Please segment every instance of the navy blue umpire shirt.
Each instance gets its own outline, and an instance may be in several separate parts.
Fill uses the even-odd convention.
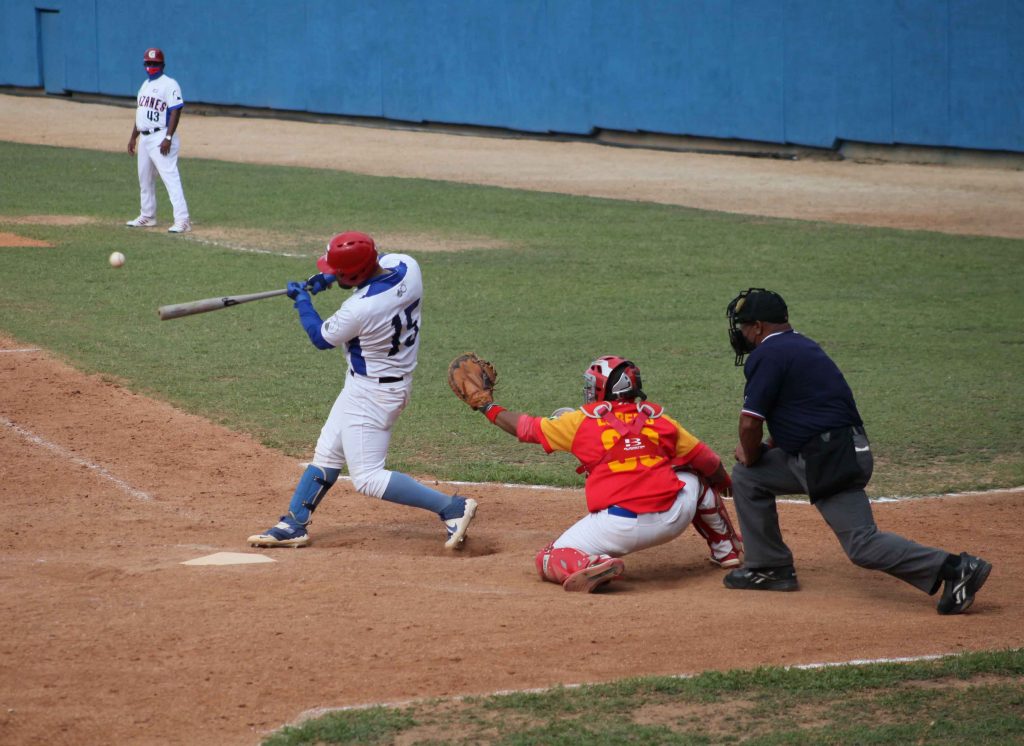
[[[765,420],[775,445],[795,456],[815,434],[847,426],[859,426],[863,424],[857,409],[852,392],[840,370],[816,342],[792,330],[769,334],[749,355],[743,368],[746,381],[742,413]]]

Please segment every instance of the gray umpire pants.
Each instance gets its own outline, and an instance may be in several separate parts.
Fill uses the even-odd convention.
[[[870,503],[863,488],[854,488],[815,501],[814,505],[832,529],[850,560],[860,567],[883,571],[930,594],[937,590],[941,582],[939,571],[948,554],[942,550],[921,545],[895,534],[879,531],[873,517]],[[734,503],[744,542],[744,565],[750,568],[773,568],[793,565],[793,555],[782,538],[776,504],[777,495],[807,494],[804,458],[800,456],[792,456],[777,447],[764,452],[760,460],[750,468],[737,462],[732,471]],[[865,459],[865,474],[870,477],[872,465],[870,450],[858,453],[858,459]],[[853,439],[859,449],[868,445],[867,437],[857,434]]]

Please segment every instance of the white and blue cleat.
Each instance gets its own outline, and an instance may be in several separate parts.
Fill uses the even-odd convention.
[[[264,533],[250,536],[247,542],[254,547],[299,547],[306,546],[311,540],[305,527],[291,520],[286,516],[282,516],[281,521]]]
[[[445,543],[445,548],[450,549],[461,549],[466,538],[469,526],[473,519],[478,505],[477,501],[468,497],[465,501],[464,511],[461,517],[444,520],[447,534],[447,539]]]

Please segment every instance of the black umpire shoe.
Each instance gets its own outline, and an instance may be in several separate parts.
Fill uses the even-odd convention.
[[[794,566],[774,568],[739,568],[726,574],[723,581],[726,587],[732,589],[782,591],[795,591],[799,588]]]
[[[945,579],[943,593],[937,605],[938,614],[948,615],[964,613],[972,604],[976,593],[986,581],[992,569],[992,565],[983,559],[970,555],[965,552],[960,554],[960,561],[955,571],[955,577]]]

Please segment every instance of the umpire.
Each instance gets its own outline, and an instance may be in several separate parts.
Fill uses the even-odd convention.
[[[886,572],[933,596],[945,584],[937,608],[940,615],[966,612],[990,573],[992,564],[968,554],[952,555],[943,550],[925,546],[877,528],[865,490],[873,469],[873,457],[853,395],[841,371],[816,342],[794,331],[788,322],[788,308],[780,294],[761,288],[750,288],[733,299],[727,309],[731,345],[736,353],[736,366],[743,365],[746,382],[732,477],[735,506],[745,543],[744,567],[728,572],[723,583],[730,589],[792,591],[799,589],[791,552],[782,538],[776,506],[777,495],[807,494],[839,540],[849,559],[857,566]],[[771,437],[763,442],[765,422]]]

